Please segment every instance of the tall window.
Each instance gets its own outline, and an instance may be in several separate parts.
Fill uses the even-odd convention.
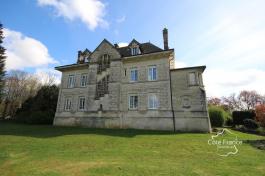
[[[148,79],[149,81],[153,81],[157,79],[157,70],[156,66],[151,66],[150,68],[149,66],[148,73]]]
[[[130,74],[131,78],[130,81],[133,82],[139,81],[138,80],[138,71],[135,67],[134,69],[131,69],[131,76]]]
[[[154,94],[149,94],[148,97],[148,108],[151,109],[157,109],[158,107],[158,99],[156,95]]]
[[[85,108],[85,97],[79,97],[79,110],[84,110]]]
[[[74,75],[69,75],[68,80],[68,88],[73,88],[74,86]]]
[[[87,74],[82,74],[81,77],[80,81],[80,85],[81,87],[85,87],[87,84]]]
[[[69,111],[71,108],[71,99],[69,98],[67,98],[65,99],[64,110]]]
[[[195,72],[191,72],[190,74],[189,72],[189,85],[192,86],[197,85],[196,74]]]
[[[138,107],[138,96],[129,96],[129,109],[137,109]]]

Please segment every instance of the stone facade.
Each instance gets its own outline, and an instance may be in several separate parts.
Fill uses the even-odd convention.
[[[160,130],[193,131],[210,132],[210,125],[207,110],[206,100],[204,87],[202,83],[202,74],[205,68],[204,66],[178,69],[174,69],[174,49],[169,49],[163,50],[149,43],[140,44],[135,39],[130,43],[128,47],[122,48],[113,45],[104,39],[98,47],[92,52],[85,50],[86,52],[79,52],[76,64],[57,67],[55,68],[62,72],[61,86],[58,100],[57,109],[54,121],[54,125],[69,126],[83,126],[95,128],[124,128],[145,129]],[[132,50],[134,46],[138,46],[133,52]],[[192,78],[192,85],[189,83]]]

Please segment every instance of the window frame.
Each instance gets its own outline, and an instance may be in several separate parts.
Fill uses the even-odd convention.
[[[70,111],[72,107],[72,98],[68,97],[66,99],[65,97],[64,106],[64,111]]]
[[[68,88],[74,88],[75,84],[75,75],[68,75],[67,89]],[[71,78],[73,79],[70,79]],[[71,80],[73,81],[70,81]]]
[[[148,81],[156,81],[157,79],[157,66],[149,66],[148,69]],[[154,75],[154,71],[155,69],[155,73]],[[151,73],[151,75],[149,74]],[[151,69],[151,72],[150,71]]]
[[[148,109],[153,110],[155,110],[159,108],[159,100],[157,95],[153,93],[149,94],[148,95]]]
[[[138,47],[132,47],[131,49],[131,53],[132,55],[136,55],[139,54],[138,49]]]
[[[138,95],[129,95],[128,100],[128,109],[131,110],[137,110],[138,108],[139,103],[139,99]],[[132,101],[132,105],[131,103]]]
[[[130,82],[137,82],[138,80],[138,69],[136,68],[131,68],[130,71]],[[131,78],[133,78],[132,75],[134,75],[134,80]],[[134,72],[134,74],[131,73]]]
[[[188,85],[191,86],[198,86],[198,81],[197,74],[194,70],[194,72],[189,72],[188,75]],[[191,81],[191,75],[194,75],[194,82]]]
[[[79,96],[78,101],[78,110],[83,111],[85,110],[85,102],[86,100],[85,96]],[[81,107],[81,99],[83,99],[84,100],[82,104],[84,105]]]
[[[80,87],[86,87],[87,86],[87,78],[88,78],[88,75],[85,73],[84,74],[81,74],[81,77],[80,77]],[[84,82],[83,82],[83,77],[86,77],[84,78]],[[83,84],[84,83],[84,84]]]

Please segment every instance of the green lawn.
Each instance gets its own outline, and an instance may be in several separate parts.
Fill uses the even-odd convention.
[[[170,132],[140,131],[142,130],[121,130],[91,129],[72,127],[35,126],[4,123],[0,124],[0,176],[28,176],[32,175],[37,176],[55,176],[60,175],[64,176],[73,175],[81,176],[86,175],[128,175],[132,176],[143,175],[161,175],[165,176],[170,175],[181,175],[185,176],[192,175],[201,175],[205,176],[210,175],[242,175],[252,175],[254,176],[265,175],[265,150],[259,150],[246,143],[239,147],[239,153],[235,155],[226,157],[221,157],[217,155],[215,147],[207,144],[210,134],[180,134],[174,134]],[[242,140],[247,140],[264,139],[264,137],[232,131]]]

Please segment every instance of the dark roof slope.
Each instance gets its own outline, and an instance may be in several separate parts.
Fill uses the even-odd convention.
[[[139,44],[139,49],[140,47],[141,54],[147,54],[156,52],[163,51],[162,49],[156,46],[149,42],[147,43],[143,43]],[[125,46],[127,47],[123,47],[117,48],[117,49],[123,58],[124,57],[132,56],[131,54],[131,50],[129,46]]]

